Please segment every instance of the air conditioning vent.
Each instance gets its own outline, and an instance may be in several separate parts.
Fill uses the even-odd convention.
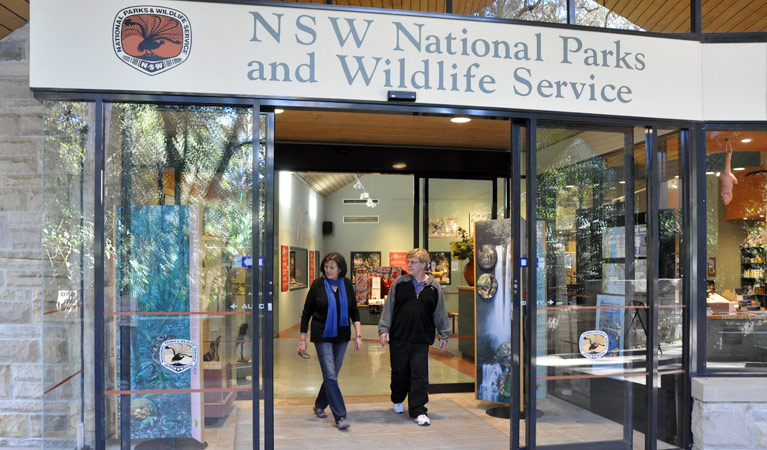
[[[367,200],[355,199],[343,199],[342,201],[344,205],[348,205],[357,204],[365,205],[367,202]],[[377,204],[379,203],[379,199],[372,199],[373,202]]]
[[[343,223],[369,224],[379,223],[379,216],[343,216]]]

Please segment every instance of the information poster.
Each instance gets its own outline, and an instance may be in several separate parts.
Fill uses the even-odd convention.
[[[406,261],[408,252],[389,252],[389,266],[398,267],[406,270],[406,265],[407,267]]]
[[[315,251],[310,250],[309,253],[309,283],[310,287],[312,283],[315,278],[316,278],[316,274],[315,269],[316,271],[315,261],[314,254],[315,256]]]
[[[134,318],[136,325],[131,327],[129,348],[120,347],[120,326],[116,338],[116,368],[122,359],[129,359],[131,368],[130,389],[134,391],[182,391],[200,388],[200,374],[197,352],[199,344],[199,316],[188,314],[199,310],[198,273],[198,215],[187,206],[171,206],[149,205],[130,207],[130,234],[120,231],[122,222],[118,221],[118,254],[128,258],[117,272],[117,285],[121,287],[121,295],[130,297],[132,301],[122,302],[120,312],[145,313]],[[131,439],[201,437],[201,416],[200,393],[131,394]],[[170,358],[169,364],[162,357],[167,354]],[[131,236],[123,242],[123,236]]]
[[[280,246],[281,250],[281,291],[289,291],[289,246]]]

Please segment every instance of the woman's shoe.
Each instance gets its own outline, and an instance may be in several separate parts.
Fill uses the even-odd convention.
[[[349,428],[350,427],[350,423],[345,419],[347,418],[342,418],[338,420],[336,424],[339,430],[345,430]]]
[[[313,410],[316,417],[321,418],[327,418],[327,415],[324,411],[324,409],[319,409],[321,408],[314,407]]]

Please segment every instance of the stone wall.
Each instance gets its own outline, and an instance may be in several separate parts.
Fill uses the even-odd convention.
[[[767,378],[747,378],[693,378],[692,383],[693,408],[692,417],[692,430],[695,450],[767,449]]]
[[[41,103],[34,99],[29,88],[29,24],[0,40],[0,448],[19,447],[40,447],[42,443],[41,322],[41,224],[42,118],[43,108]]]

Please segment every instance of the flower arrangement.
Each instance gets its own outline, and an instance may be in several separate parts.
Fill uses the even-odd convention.
[[[458,226],[458,231],[461,238],[457,241],[451,242],[450,244],[454,259],[458,260],[462,260],[472,258],[473,254],[474,243],[472,238],[468,236],[468,231]]]

